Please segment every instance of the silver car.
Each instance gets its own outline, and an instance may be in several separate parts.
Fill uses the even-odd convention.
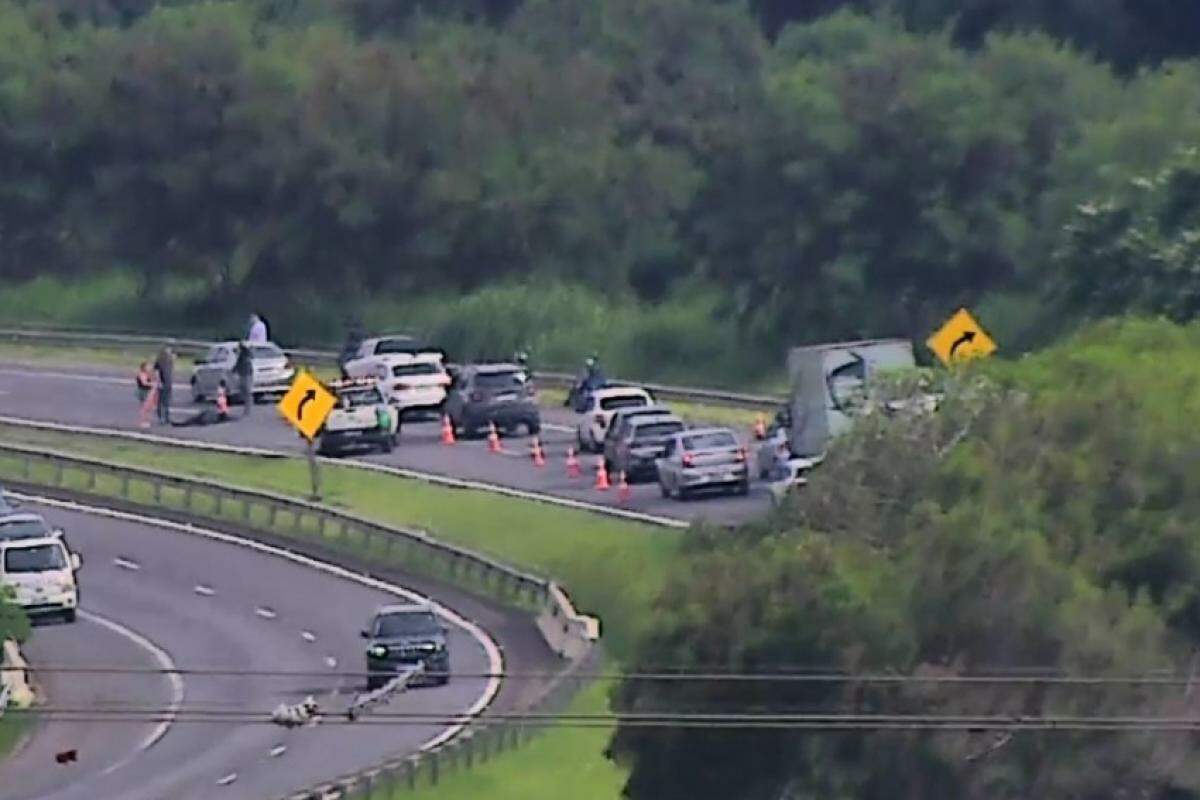
[[[233,370],[237,359],[238,341],[217,343],[195,365],[191,379],[191,389],[193,400],[199,402],[215,397],[220,386],[224,384],[229,401],[240,400],[240,380]],[[285,353],[274,343],[249,343],[253,368],[253,394],[255,399],[284,394],[288,389],[296,373]]]
[[[718,487],[744,496],[749,490],[749,473],[746,451],[732,431],[726,428],[686,429],[674,435],[667,443],[665,455],[657,461],[658,479],[662,496],[683,499],[696,491]]]

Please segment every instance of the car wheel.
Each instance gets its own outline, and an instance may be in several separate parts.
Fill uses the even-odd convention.
[[[367,691],[369,692],[377,690],[386,684],[386,679],[382,678],[383,677],[368,676],[367,683]]]
[[[68,609],[63,612],[62,616],[63,622],[68,624],[76,622],[77,613],[75,609]]]
[[[586,446],[581,434],[577,431],[576,439],[577,443],[577,452],[581,453],[590,452],[590,448]]]
[[[611,479],[615,477],[616,471],[616,464],[607,458],[605,458],[604,461],[605,471]]]
[[[750,487],[749,477],[747,477],[737,484],[735,490],[735,495],[744,496],[748,495]]]
[[[386,454],[391,453],[393,449],[393,441],[391,435],[384,437],[380,445],[380,451]]]
[[[535,436],[540,434],[540,420],[534,420],[526,423],[525,426],[528,436]]]
[[[659,485],[661,496],[665,499],[670,497],[670,491],[665,484],[660,478]]]

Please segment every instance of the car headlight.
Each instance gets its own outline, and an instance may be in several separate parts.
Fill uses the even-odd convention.
[[[388,652],[387,647],[380,645],[376,645],[368,648],[368,655],[375,658],[383,658],[387,656]]]

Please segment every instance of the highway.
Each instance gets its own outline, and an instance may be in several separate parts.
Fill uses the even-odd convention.
[[[390,454],[355,456],[364,460],[457,478],[499,484],[517,489],[612,506],[619,505],[616,489],[601,493],[592,488],[597,456],[582,457],[583,477],[571,480],[565,470],[566,450],[575,443],[574,425],[578,417],[563,408],[543,408],[543,444],[548,464],[542,468],[532,467],[528,440],[524,437],[503,441],[506,453],[488,454],[485,441],[462,441],[451,447],[440,444],[437,422],[405,422],[400,445]],[[27,419],[138,431],[132,367],[126,372],[100,366],[46,367],[0,361],[0,414]],[[733,525],[765,512],[771,503],[767,489],[755,484],[747,497],[700,497],[684,502],[661,498],[657,484],[636,484],[626,508],[650,514]],[[270,404],[255,406],[250,418],[203,428],[171,428],[156,426],[149,431],[159,435],[298,452],[303,444]],[[176,372],[175,417],[182,418],[193,412],[186,380],[190,372],[182,363]],[[241,406],[234,406],[234,415],[241,414]]]
[[[82,554],[80,619],[74,624],[40,623],[25,651],[32,665],[150,667],[170,662],[180,669],[317,672],[312,676],[244,675],[110,676],[37,673],[48,708],[180,708],[178,718],[157,723],[115,721],[108,715],[90,722],[48,718],[38,725],[29,744],[0,766],[0,796],[5,800],[161,800],[262,798],[282,795],[415,749],[445,731],[437,724],[370,726],[331,723],[288,730],[269,724],[188,721],[188,709],[216,709],[259,713],[264,721],[277,704],[298,702],[311,693],[326,711],[343,711],[363,682],[334,673],[363,670],[362,643],[357,634],[377,605],[398,600],[391,592],[278,555],[161,526],[63,506],[27,505],[65,528],[71,547]],[[444,687],[412,689],[377,708],[386,712],[465,713],[494,694],[494,680],[462,677]],[[501,667],[495,643],[478,631],[450,624],[452,672],[481,674]],[[54,753],[76,749],[77,763],[55,764]]]

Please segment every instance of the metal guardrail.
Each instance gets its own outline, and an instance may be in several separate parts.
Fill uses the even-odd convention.
[[[211,341],[177,337],[83,331],[20,329],[0,329],[0,339],[16,342],[53,346],[101,347],[119,349],[134,347],[158,348],[169,339],[173,340],[178,353],[189,357],[203,353],[212,345]],[[787,401],[779,396],[759,395],[715,389],[675,386],[666,384],[638,382],[637,385],[644,387],[660,399],[761,410],[773,409]],[[312,365],[331,366],[337,363],[337,353],[331,350],[296,348],[286,348],[288,355],[295,359]],[[569,387],[576,377],[568,372],[539,370],[537,374],[538,381],[561,388]]]
[[[531,703],[531,709],[543,713],[563,708],[580,684],[572,676],[593,660],[600,632],[598,619],[577,613],[565,591],[552,580],[533,575],[467,549],[437,541],[421,531],[380,524],[351,513],[275,493],[244,489],[219,482],[161,473],[50,450],[0,443],[0,475],[20,485],[51,487],[102,499],[116,497],[130,504],[171,509],[172,493],[180,511],[190,518],[231,520],[247,533],[253,533],[265,514],[265,530],[277,537],[280,523],[289,523],[292,537],[301,541],[316,537],[323,544],[330,538],[343,545],[355,543],[367,553],[390,555],[400,546],[408,566],[431,559],[440,563],[450,580],[472,591],[482,590],[505,602],[537,604],[537,626],[550,649],[571,662],[551,687]],[[526,743],[546,723],[505,721],[489,725],[486,715],[470,723],[458,736],[420,753],[400,758],[287,796],[284,800],[332,800],[336,798],[390,798],[394,792],[438,782],[446,773],[471,766]],[[112,481],[114,492],[100,491],[101,479]]]

